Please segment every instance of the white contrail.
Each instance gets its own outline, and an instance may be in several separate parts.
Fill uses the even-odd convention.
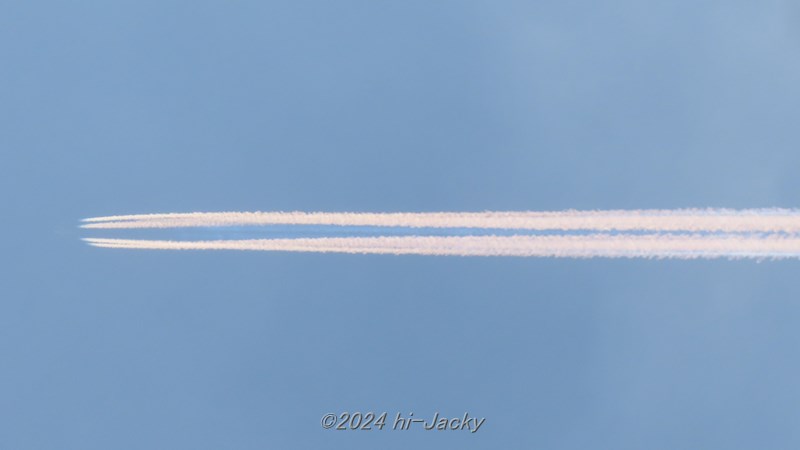
[[[193,241],[142,240],[91,238],[85,239],[90,245],[109,248],[182,250],[243,250],[377,254],[457,255],[464,256],[526,256],[588,258],[595,257],[631,257],[692,259],[697,258],[800,258],[800,236],[795,236],[687,235],[653,234],[647,235],[624,235],[594,234],[590,235],[511,236],[426,236],[318,238]]]
[[[575,231],[581,230],[598,232],[617,231],[684,232],[707,233],[723,232],[732,233],[800,233],[800,209],[752,209],[742,210],[720,209],[677,209],[673,210],[631,210],[528,212],[457,212],[411,213],[239,212],[203,213],[180,213],[110,216],[85,219],[82,228],[101,229],[167,228],[278,225],[310,225],[365,226],[423,228],[463,228],[486,229]]]
[[[209,250],[214,249],[393,254],[568,257],[586,258],[601,257],[712,258],[800,258],[800,209],[678,209],[674,210],[633,210],[522,212],[355,213],[297,212],[260,212],[178,213],[110,216],[85,219],[82,227],[94,229],[130,229],[288,225],[320,225],[336,227],[386,227],[379,237],[358,237],[359,229],[351,230],[357,236],[280,239],[185,241],[91,238],[85,240],[93,246],[136,249]],[[415,235],[398,237],[390,227],[405,228]],[[427,233],[424,228],[438,230]],[[331,231],[341,234],[341,229]]]

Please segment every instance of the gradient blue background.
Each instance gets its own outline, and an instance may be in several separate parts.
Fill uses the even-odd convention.
[[[793,1],[251,1],[136,1],[4,1],[0,7],[0,196],[3,208],[0,283],[0,449],[534,448],[551,449],[798,448],[800,441],[800,289],[797,262],[522,259],[213,252],[144,252],[90,248],[79,241],[78,219],[97,215],[180,211],[255,210],[398,211],[797,206],[800,192],[800,7]],[[407,431],[337,432],[320,428],[323,413],[358,410],[487,417],[480,433]]]

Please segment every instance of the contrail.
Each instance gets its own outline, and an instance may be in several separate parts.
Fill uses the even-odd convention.
[[[324,212],[260,212],[176,213],[108,216],[85,219],[80,227],[95,230],[210,228],[218,228],[224,236],[225,227],[245,226],[252,227],[321,225],[331,227],[322,231],[343,237],[199,240],[190,241],[102,238],[85,238],[91,246],[110,248],[182,250],[249,250],[270,251],[482,256],[520,256],[588,258],[594,257],[707,258],[800,258],[800,209],[736,209],[621,210],[528,212],[336,213]],[[380,236],[359,236],[359,227],[376,227]]]
[[[631,210],[532,212],[480,212],[392,213],[258,212],[185,213],[112,216],[85,219],[82,228],[94,229],[175,228],[200,227],[284,225],[319,225],[430,228],[470,228],[520,230],[587,231],[599,232],[612,231],[690,232],[703,233],[725,232],[734,233],[800,233],[800,209],[756,209],[740,210],[718,209],[679,209],[675,210]]]
[[[85,239],[89,244],[97,247],[114,248],[178,250],[240,250],[306,252],[325,252],[371,254],[406,254],[429,255],[564,257],[580,258],[603,257],[635,257],[688,259],[725,257],[734,258],[800,258],[800,236],[678,235],[661,234],[651,235],[624,235],[594,234],[590,235],[513,236],[427,236],[319,238],[194,241],[141,240],[92,238]]]

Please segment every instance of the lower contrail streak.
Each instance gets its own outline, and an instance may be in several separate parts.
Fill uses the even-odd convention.
[[[602,257],[636,257],[689,259],[726,257],[733,258],[800,258],[800,237],[745,237],[733,236],[711,237],[707,236],[643,235],[590,235],[586,236],[509,236],[423,237],[417,236],[356,238],[320,238],[190,241],[137,240],[91,238],[86,241],[93,246],[111,248],[178,250],[234,250],[376,254],[406,254],[429,255],[563,257],[581,258]]]
[[[173,240],[100,238],[84,239],[92,246],[108,248],[180,250],[233,250],[373,254],[391,254],[592,258],[597,257],[622,258],[752,258],[763,259],[800,258],[800,211],[785,209],[730,210],[716,209],[685,209],[675,210],[444,213],[304,213],[300,212],[212,213],[184,213],[114,216],[85,219],[82,228],[101,229],[185,228],[208,227],[291,225],[325,225],[358,235],[358,227],[379,227],[381,236],[308,237],[259,239]],[[392,236],[397,227],[413,231],[414,235]],[[433,235],[426,235],[425,228],[439,230]],[[494,235],[496,229],[511,235]]]

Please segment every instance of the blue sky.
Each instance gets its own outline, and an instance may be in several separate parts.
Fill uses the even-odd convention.
[[[79,219],[99,215],[200,210],[451,211],[712,207],[797,207],[800,154],[800,9],[791,1],[666,2],[358,1],[327,2],[35,1],[4,4],[0,18],[0,189],[5,213],[0,270],[0,447],[30,449],[411,448],[796,448],[800,443],[798,262],[561,260],[289,254],[136,252],[90,248],[80,241]],[[323,413],[357,410],[479,416],[488,419],[479,433],[393,432],[336,432],[320,428]]]

